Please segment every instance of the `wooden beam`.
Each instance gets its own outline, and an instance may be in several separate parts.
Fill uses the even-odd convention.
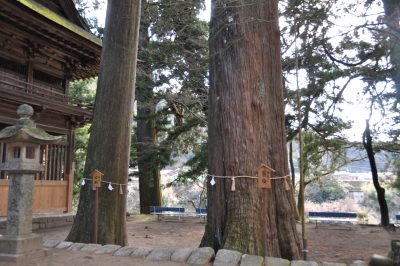
[[[48,171],[49,155],[49,148],[47,144],[45,147],[45,161],[44,176],[44,180],[48,180]]]

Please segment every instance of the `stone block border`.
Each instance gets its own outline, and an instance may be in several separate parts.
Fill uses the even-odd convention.
[[[104,245],[94,244],[74,243],[65,241],[59,242],[52,240],[44,240],[42,245],[46,248],[64,249],[73,252],[80,251],[95,254],[110,254],[116,256],[144,257],[146,259],[154,261],[166,261],[183,262],[192,265],[207,265],[214,260],[215,254],[214,250],[208,247],[198,248],[178,248],[174,249],[170,248],[149,248],[129,246],[122,247],[117,245]]]
[[[95,244],[73,243],[64,241],[60,242],[53,240],[44,240],[43,245],[46,248],[64,249],[73,252],[81,251],[96,254],[109,254],[114,256],[133,257],[140,257],[154,261],[171,261],[185,263],[189,265],[200,266],[206,265],[223,266],[318,266],[319,264],[313,261],[305,261],[299,260],[291,261],[279,258],[249,255],[236,251],[224,249],[219,250],[216,256],[213,249],[209,247],[195,248],[149,248],[129,246],[122,247],[117,245],[101,245]],[[329,262],[323,262],[320,266],[346,266],[346,264]],[[348,266],[367,266],[368,264],[363,261],[355,261]]]
[[[74,220],[75,214],[76,213],[64,213],[62,214],[50,214],[46,215],[42,214],[33,215],[32,220],[32,229],[34,230],[47,228],[51,228],[69,225],[72,225]],[[6,217],[0,217],[0,229],[6,229]]]

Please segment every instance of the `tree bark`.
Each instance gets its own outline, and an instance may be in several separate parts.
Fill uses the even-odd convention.
[[[372,177],[374,186],[377,193],[378,202],[380,207],[381,219],[381,225],[385,226],[389,225],[389,213],[387,203],[385,199],[385,189],[380,186],[377,169],[373,150],[372,143],[372,138],[370,132],[369,123],[368,119],[366,122],[366,126],[365,130],[363,134],[363,145],[367,153],[370,164]]]
[[[303,190],[299,185],[299,192],[297,198],[297,205],[298,219],[299,221],[303,219],[301,218],[304,217],[304,207],[303,209],[304,203],[303,205],[304,199],[304,194]],[[304,189],[305,191],[305,187],[304,185]]]
[[[398,105],[400,101],[400,46],[399,42],[400,38],[400,2],[397,0],[382,0],[385,13],[384,21],[388,28],[388,33],[390,49],[390,61],[392,65],[393,69],[391,72],[392,74],[392,78],[395,84],[396,92],[396,97]]]
[[[292,178],[291,180],[293,189],[295,189],[296,184],[295,183],[295,171],[293,159],[293,143],[294,142],[290,141],[289,146],[289,161],[291,177]]]
[[[141,25],[139,33],[139,45],[138,49],[139,57],[142,61],[139,65],[136,87],[137,93],[137,142],[136,146],[138,157],[140,208],[140,213],[145,214],[150,214],[150,206],[161,206],[160,170],[158,161],[150,157],[155,156],[156,141],[155,118],[155,108],[153,88],[152,71],[150,57],[148,54],[148,48],[149,42],[148,29],[150,25],[149,15],[147,11],[147,0],[142,0],[141,17]]]
[[[209,137],[209,174],[221,176],[257,175],[257,167],[263,163],[276,170],[271,176],[288,176],[288,166],[284,122],[284,110],[281,68],[280,43],[277,1],[250,1],[214,0],[212,4],[210,31],[210,76],[208,133]],[[236,178],[236,191],[231,191],[231,179],[216,178],[216,185],[212,186],[208,181],[208,213],[206,229],[200,246],[210,246],[216,249],[225,248],[237,250],[245,253],[297,259],[300,255],[300,243],[295,224],[295,205],[292,191],[286,191],[283,179],[272,180],[272,189],[257,189],[257,180],[248,178]]]
[[[108,183],[103,183],[99,191],[99,214],[98,243],[127,245],[126,226],[126,199],[127,191],[126,187],[128,175],[134,95],[134,91],[140,8],[140,1],[120,0],[118,1],[108,1],[105,31],[101,59],[100,68],[91,133],[88,148],[84,173],[84,178],[90,178],[89,174],[96,168],[104,174],[103,180],[121,184],[123,194],[120,194],[120,187],[114,185],[115,191],[107,190]],[[91,182],[86,180],[86,185],[81,188],[78,210],[71,230],[67,238],[68,241],[86,243],[94,243],[94,205],[95,193],[92,189]]]

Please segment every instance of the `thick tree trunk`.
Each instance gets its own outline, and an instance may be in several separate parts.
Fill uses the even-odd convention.
[[[118,185],[114,191],[107,190],[108,183],[103,183],[99,191],[99,212],[98,243],[127,245],[126,228],[126,198],[127,192],[126,187],[128,175],[134,91],[140,8],[140,1],[120,0],[118,1],[108,1],[106,23],[98,85],[95,101],[95,106],[92,127],[84,173],[84,178],[89,178],[90,172],[96,169],[105,174],[102,180],[122,184],[122,195]],[[75,220],[67,239],[73,242],[94,243],[94,211],[95,193],[92,189],[91,182],[87,181],[85,186],[81,189],[79,205]]]
[[[272,176],[287,176],[288,167],[284,123],[284,110],[281,71],[280,45],[277,1],[250,1],[214,0],[212,4],[212,11],[210,29],[210,81],[209,104],[209,174],[222,176],[257,175],[257,167],[263,163],[276,170]],[[295,224],[295,207],[292,191],[286,191],[283,179],[272,180],[272,189],[257,189],[257,180],[248,178],[236,178],[236,191],[231,191],[231,179],[217,179],[214,187],[208,181],[208,214],[206,228],[201,245],[214,247],[216,249],[225,248],[238,250],[244,253],[282,257],[290,259],[299,258],[300,243]]]
[[[392,78],[395,84],[396,90],[396,94],[398,105],[400,102],[400,41],[399,43],[400,35],[400,1],[396,0],[382,0],[385,13],[384,21],[388,27],[388,33],[390,48],[390,61],[392,65],[393,69],[392,74]]]
[[[389,213],[387,203],[385,199],[385,189],[380,186],[379,181],[377,169],[374,154],[372,144],[372,138],[370,132],[369,123],[368,119],[366,122],[366,126],[365,130],[363,134],[363,145],[367,153],[369,159],[371,170],[372,177],[374,186],[377,193],[378,202],[380,207],[381,217],[381,225],[385,226],[389,225]]]
[[[137,77],[137,145],[136,145],[138,157],[139,182],[140,204],[140,212],[143,214],[150,214],[150,206],[161,206],[160,171],[158,161],[150,157],[155,155],[156,140],[155,119],[155,107],[153,89],[152,71],[150,59],[148,55],[148,46],[149,42],[148,29],[150,24],[147,12],[147,0],[142,0],[141,19],[141,24],[139,36],[139,57],[142,61],[139,65],[139,71]]]

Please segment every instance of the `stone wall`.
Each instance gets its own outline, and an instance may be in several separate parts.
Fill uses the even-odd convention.
[[[74,221],[75,213],[67,213],[63,214],[48,214],[34,215],[32,219],[32,228],[33,230],[63,226],[68,225],[72,225],[73,221]],[[0,217],[0,230],[5,230],[6,228],[6,217]]]

